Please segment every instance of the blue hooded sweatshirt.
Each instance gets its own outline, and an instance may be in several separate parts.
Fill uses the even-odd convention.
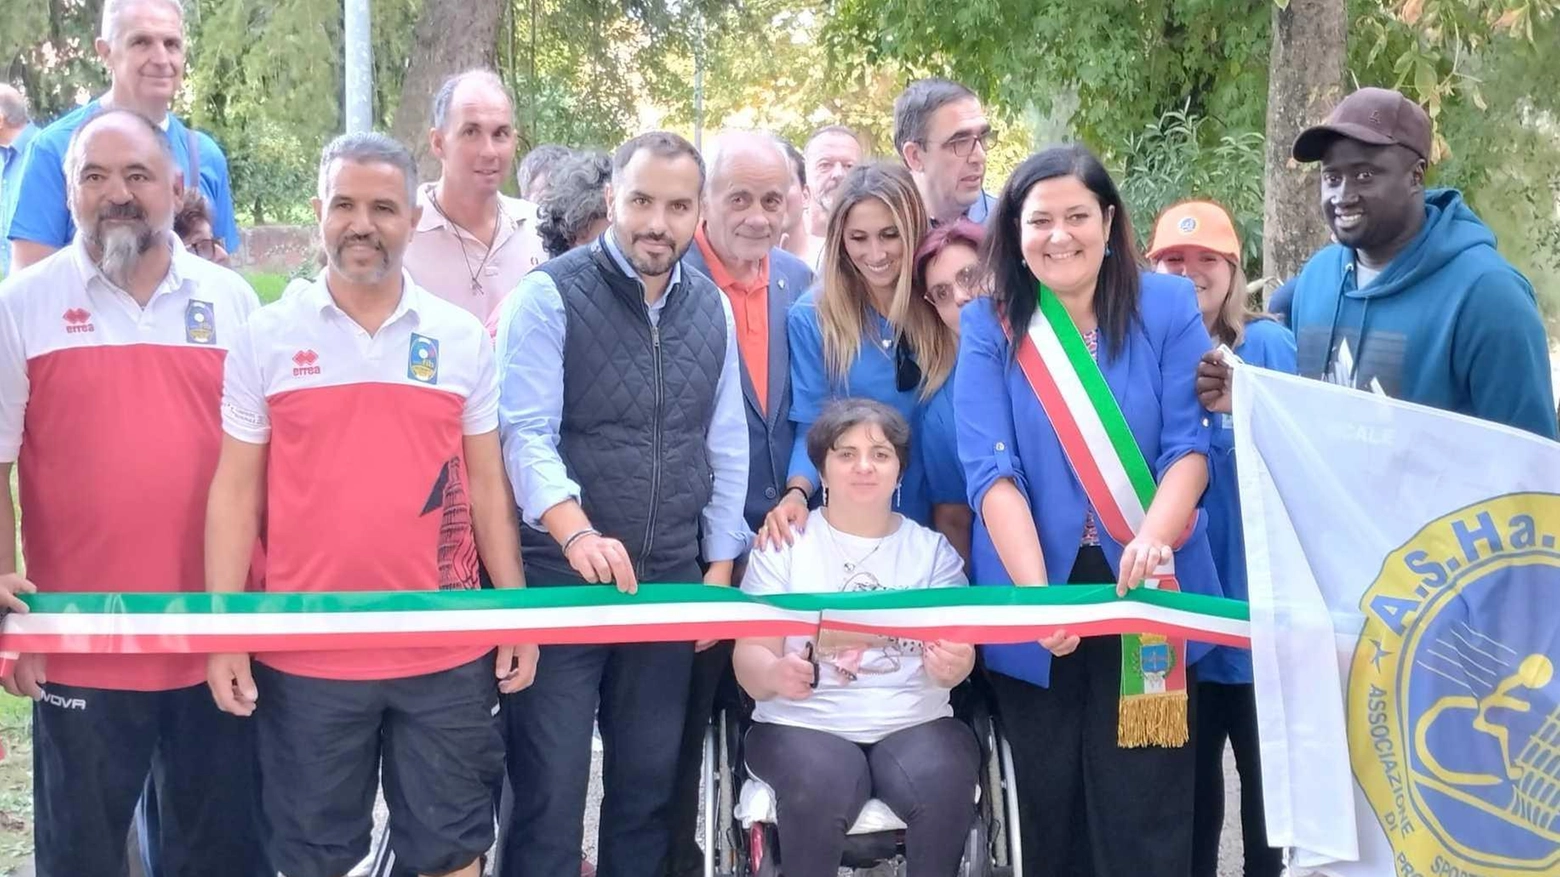
[[[1419,234],[1363,290],[1356,287],[1355,250],[1335,243],[1318,252],[1301,271],[1296,288],[1290,324],[1297,338],[1299,374],[1385,394],[1391,397],[1502,423],[1553,439],[1557,437],[1556,411],[1552,394],[1547,339],[1530,283],[1496,251],[1495,236],[1452,189],[1426,191],[1426,220]]]

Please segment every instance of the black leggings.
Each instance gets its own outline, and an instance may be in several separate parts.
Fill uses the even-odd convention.
[[[870,798],[878,798],[906,823],[907,872],[915,877],[952,877],[957,871],[974,814],[974,798],[980,759],[977,741],[968,726],[953,718],[942,718],[895,733],[872,745],[857,744],[823,731],[756,722],[746,736],[745,759],[751,771],[775,789],[780,855],[786,877],[836,877],[844,851],[846,834]]]
[[[1196,770],[1192,877],[1214,877],[1217,872],[1225,803],[1223,759],[1226,738],[1233,750],[1240,781],[1240,805],[1245,877],[1278,877],[1283,867],[1281,851],[1268,846],[1261,783],[1257,720],[1253,684],[1204,683],[1197,685]]]

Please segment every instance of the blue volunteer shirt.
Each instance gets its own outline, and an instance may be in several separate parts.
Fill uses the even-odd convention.
[[[871,399],[895,408],[912,428],[910,461],[895,499],[894,510],[922,526],[931,526],[931,502],[922,454],[916,451],[922,441],[923,410],[930,400],[921,400],[919,387],[901,391],[897,386],[893,329],[885,317],[869,309],[870,327],[864,332],[856,358],[842,383],[828,373],[816,301],[820,288],[816,286],[793,305],[786,319],[791,360],[792,406],[789,419],[797,426],[787,477],[805,476],[816,486],[821,480],[806,451],[806,433],[830,401],[854,396]]]
[[[67,207],[64,157],[71,138],[78,127],[100,109],[96,99],[54,122],[37,135],[24,163],[13,219],[7,233],[9,241],[26,240],[57,248],[64,248],[74,238],[75,228]],[[230,253],[239,247],[239,235],[235,219],[226,158],[215,141],[203,133],[195,132],[201,192],[207,200],[213,220],[213,232],[222,239]],[[188,180],[196,166],[189,153],[190,130],[171,113],[166,118],[166,131],[176,160]]]
[[[1248,601],[1248,581],[1232,422],[1230,415],[1213,414],[1209,460],[1210,478],[1202,503],[1208,519],[1207,534],[1224,597]],[[1259,319],[1246,323],[1242,342],[1234,351],[1245,363],[1291,374],[1296,373],[1296,344],[1291,332],[1274,320]],[[1198,681],[1226,684],[1250,684],[1254,680],[1250,650],[1218,645],[1198,665]]]
[[[8,232],[14,212],[27,148],[40,130],[29,122],[9,146],[0,146],[0,277],[10,273],[10,247],[8,239]]]

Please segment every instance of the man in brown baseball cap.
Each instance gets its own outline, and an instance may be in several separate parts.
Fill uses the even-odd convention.
[[[1545,333],[1530,283],[1496,251],[1495,236],[1452,189],[1425,189],[1425,178],[1433,140],[1430,118],[1416,103],[1393,89],[1362,88],[1340,101],[1324,123],[1304,130],[1293,144],[1292,156],[1301,163],[1320,162],[1320,208],[1335,241],[1311,258],[1295,281],[1289,324],[1296,334],[1299,374],[1515,426],[1554,439],[1557,432]],[[1216,357],[1203,360],[1197,382],[1200,399],[1210,410],[1228,411],[1228,370]]]
[[[1307,163],[1321,161],[1328,146],[1340,137],[1375,146],[1398,145],[1406,148],[1425,161],[1429,160],[1432,147],[1431,122],[1426,112],[1416,103],[1397,91],[1367,86],[1356,91],[1339,103],[1324,124],[1311,127],[1300,134],[1293,145],[1292,154],[1297,161]]]

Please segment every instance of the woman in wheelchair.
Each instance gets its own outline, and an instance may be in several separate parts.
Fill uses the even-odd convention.
[[[780,860],[786,877],[836,877],[849,829],[871,797],[883,801],[906,823],[905,850],[909,874],[940,877],[957,873],[974,813],[974,794],[981,755],[970,727],[952,717],[948,691],[968,676],[976,658],[971,644],[912,640],[824,633],[816,640],[803,637],[739,639],[733,661],[738,682],[756,702],[745,746],[747,768],[776,791]],[[807,453],[821,475],[824,500],[793,544],[753,551],[741,588],[753,595],[967,586],[962,560],[944,537],[893,512],[891,503],[910,452],[908,423],[895,409],[867,399],[844,399],[827,408],[807,433]]]

